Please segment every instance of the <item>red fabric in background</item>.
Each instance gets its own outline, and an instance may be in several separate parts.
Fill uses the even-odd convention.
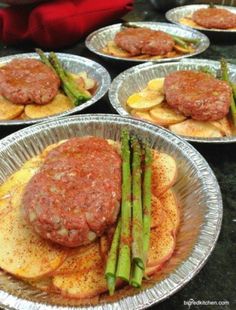
[[[0,10],[0,39],[5,45],[18,44],[24,41],[33,41],[35,45],[48,48],[57,48],[67,46],[76,42],[81,37],[96,29],[121,17],[132,8],[133,0],[55,0],[40,4],[35,7],[27,6],[11,7]]]

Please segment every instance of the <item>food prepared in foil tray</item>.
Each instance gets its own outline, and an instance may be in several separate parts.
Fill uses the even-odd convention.
[[[55,53],[51,52],[48,58],[41,50],[36,49],[42,60],[27,58],[16,58],[8,63],[1,65],[0,70],[0,120],[25,119],[34,119],[41,118],[64,112],[73,108],[85,102],[91,98],[97,89],[96,81],[87,76],[87,72],[81,72],[74,74],[65,70],[59,60]]]
[[[152,281],[152,275],[158,273],[173,254],[180,221],[179,204],[172,188],[177,178],[177,165],[175,159],[171,156],[153,149],[124,129],[121,135],[121,142],[91,136],[70,138],[49,146],[39,155],[30,159],[16,172],[7,179],[0,187],[0,212],[1,216],[0,235],[0,268],[10,274],[40,290],[56,295],[61,295],[70,300],[75,298],[82,304],[90,302],[95,298],[97,304],[101,295],[109,293],[114,296],[118,290],[122,298],[122,290],[129,285],[139,289],[144,283]]]

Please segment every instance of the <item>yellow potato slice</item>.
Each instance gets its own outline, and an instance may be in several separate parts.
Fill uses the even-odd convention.
[[[8,210],[1,219],[0,232],[0,268],[16,276],[24,278],[37,278],[49,273],[60,266],[68,253],[61,247],[57,247],[46,241],[34,233],[32,229],[24,221],[21,208],[21,198],[26,184],[38,169],[40,158],[37,157],[32,160],[28,161],[22,168],[8,179],[0,188],[0,194],[2,198],[7,192],[11,197],[11,201],[9,205]]]
[[[177,167],[175,159],[171,156],[165,153],[162,153],[157,151],[153,151],[152,175],[152,194],[158,197],[166,191],[171,187],[172,187],[176,180],[177,176]]]
[[[173,190],[169,189],[159,197],[160,204],[161,202],[162,209],[171,220],[173,224],[173,229],[172,231],[175,235],[177,231],[180,223],[180,212],[177,200]]]
[[[183,47],[178,45],[174,45],[174,49],[179,52],[184,54],[193,53],[195,50],[191,47],[189,46],[187,49]]]
[[[141,91],[142,92],[132,94],[128,99],[127,102],[127,104],[130,108],[135,109],[141,111],[146,111],[160,104],[164,100],[164,96],[159,93],[159,92],[153,90],[147,89],[145,89]]]
[[[149,112],[152,118],[155,119],[156,123],[163,126],[169,126],[169,125],[178,123],[183,122],[186,118],[185,116],[179,113],[175,112],[176,111],[163,105],[159,105],[159,106],[152,108]]]
[[[148,258],[147,267],[151,267],[158,266],[162,264],[168,260],[172,255],[175,247],[175,239],[172,233],[173,224],[172,223],[171,218],[170,218],[164,213],[163,212],[161,220],[156,228],[151,229],[150,244],[148,254]]]
[[[131,56],[130,53],[129,53],[122,49],[117,46],[114,41],[110,41],[106,44],[108,45],[103,49],[103,53],[104,52],[111,55],[118,57],[129,57]]]
[[[96,84],[95,80],[92,79],[88,77],[87,72],[83,71],[76,74],[72,73],[69,74],[76,80],[79,78],[81,78],[82,79],[84,83],[83,88],[87,90],[93,89],[96,85]]]
[[[152,90],[155,90],[161,93],[163,93],[163,89],[164,83],[165,78],[155,78],[157,79],[153,79],[148,82],[148,86],[147,87]]]
[[[179,22],[184,25],[189,26],[193,28],[198,28],[203,29],[205,28],[201,26],[194,22],[191,18],[191,16],[186,16],[188,17],[183,17],[179,19]]]
[[[53,275],[57,275],[70,274],[74,272],[85,272],[85,273],[96,265],[97,261],[99,263],[101,259],[100,254],[99,246],[99,242],[98,241],[86,246],[78,247],[79,248],[72,250],[70,248],[70,254],[59,268],[53,272]]]
[[[10,120],[15,118],[21,114],[24,110],[24,105],[13,104],[12,102],[8,100],[1,96],[0,97],[0,120]]]
[[[226,116],[222,119],[217,121],[213,121],[209,123],[211,124],[217,128],[218,129],[219,129],[222,134],[222,135],[227,136],[231,136],[232,134],[232,132],[229,121]]]
[[[93,297],[99,294],[107,291],[107,286],[106,281],[104,275],[104,271],[105,265],[101,258],[99,264],[98,262],[90,269],[85,272],[82,271],[78,272],[74,272],[70,274],[66,275],[58,275],[53,278],[53,284],[56,288],[60,290],[61,294],[68,297],[77,298],[88,298]]]
[[[157,124],[157,123],[154,118],[152,118],[149,112],[150,111],[141,111],[133,109],[133,110],[130,111],[131,115],[135,117],[143,120],[148,121],[152,123]]]
[[[73,108],[74,107],[72,103],[68,97],[60,93],[58,93],[55,97],[50,103],[43,105],[38,105],[34,104],[26,105],[25,109],[25,113],[26,117],[31,118],[31,119],[45,117],[56,114],[61,113]]]
[[[192,119],[188,119],[183,122],[169,126],[169,129],[173,132],[177,134],[186,136],[195,137],[211,138],[212,137],[221,137],[223,136],[220,130],[218,129],[209,122],[197,121]]]
[[[161,201],[156,196],[152,195],[151,204],[151,228],[153,228],[157,227],[162,219],[163,213],[163,207]]]

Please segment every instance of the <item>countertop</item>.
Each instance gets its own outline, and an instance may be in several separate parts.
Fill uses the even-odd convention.
[[[205,144],[192,144],[206,159],[215,173],[221,188],[223,199],[224,209],[224,213],[221,232],[216,246],[212,254],[203,268],[185,287],[165,301],[151,308],[153,309],[166,310],[177,309],[189,309],[185,302],[192,299],[196,302],[213,302],[228,301],[228,305],[192,305],[190,309],[236,309],[236,215],[236,143],[232,144],[213,144],[209,145]],[[163,13],[157,12],[148,1],[136,1],[134,10],[125,16],[125,20],[132,21],[166,21]],[[228,43],[216,42],[212,42],[211,46],[203,53],[198,57],[216,60],[223,56],[232,62],[236,61],[236,38],[232,39],[229,38]],[[128,67],[118,64],[111,64],[94,55],[86,50],[82,39],[78,44],[58,51],[59,52],[69,53],[87,57],[101,63],[110,73],[112,78]],[[94,106],[87,109],[82,113],[115,113],[108,101],[107,96]],[[34,46],[27,46],[17,47],[0,47],[0,57],[18,53],[33,51]],[[22,127],[2,127],[0,130],[0,139],[11,133]]]

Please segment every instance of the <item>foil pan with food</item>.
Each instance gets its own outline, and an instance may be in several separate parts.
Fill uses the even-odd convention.
[[[222,215],[222,206],[220,190],[214,175],[204,158],[192,147],[183,140],[165,130],[144,122],[115,115],[104,115],[100,114],[69,117],[39,124],[14,133],[0,142],[1,161],[0,178],[0,212],[1,216],[0,237],[1,244],[0,253],[0,305],[16,309],[57,309],[79,307],[98,309],[108,309],[112,306],[122,309],[128,309],[145,308],[170,296],[186,284],[202,267],[213,249],[220,231]]]
[[[126,116],[131,115],[136,118],[142,119],[158,126],[162,126],[177,134],[182,136],[190,141],[217,143],[235,142],[236,122],[236,108],[235,101],[236,97],[235,80],[236,69],[234,65],[230,65],[223,59],[219,62],[215,61],[194,59],[173,63],[159,64],[148,63],[144,65],[140,65],[127,70],[120,74],[117,78],[113,80],[109,93],[109,98],[113,106],[119,114]]]
[[[0,58],[0,125],[17,125],[30,124],[49,119],[67,115],[81,111],[90,106],[102,98],[109,88],[110,82],[110,77],[107,71],[100,65],[88,59],[74,55],[56,53],[44,54],[42,50],[36,49],[38,53],[32,54],[22,54],[4,57]]]
[[[181,27],[177,27],[166,23],[148,22],[136,22],[134,23],[127,23],[111,25],[97,30],[89,35],[86,40],[86,45],[89,50],[99,55],[108,59],[120,60],[132,62],[144,62],[148,61],[163,62],[189,57],[199,54],[206,50],[210,44],[208,38],[204,35],[195,31],[190,31]]]

